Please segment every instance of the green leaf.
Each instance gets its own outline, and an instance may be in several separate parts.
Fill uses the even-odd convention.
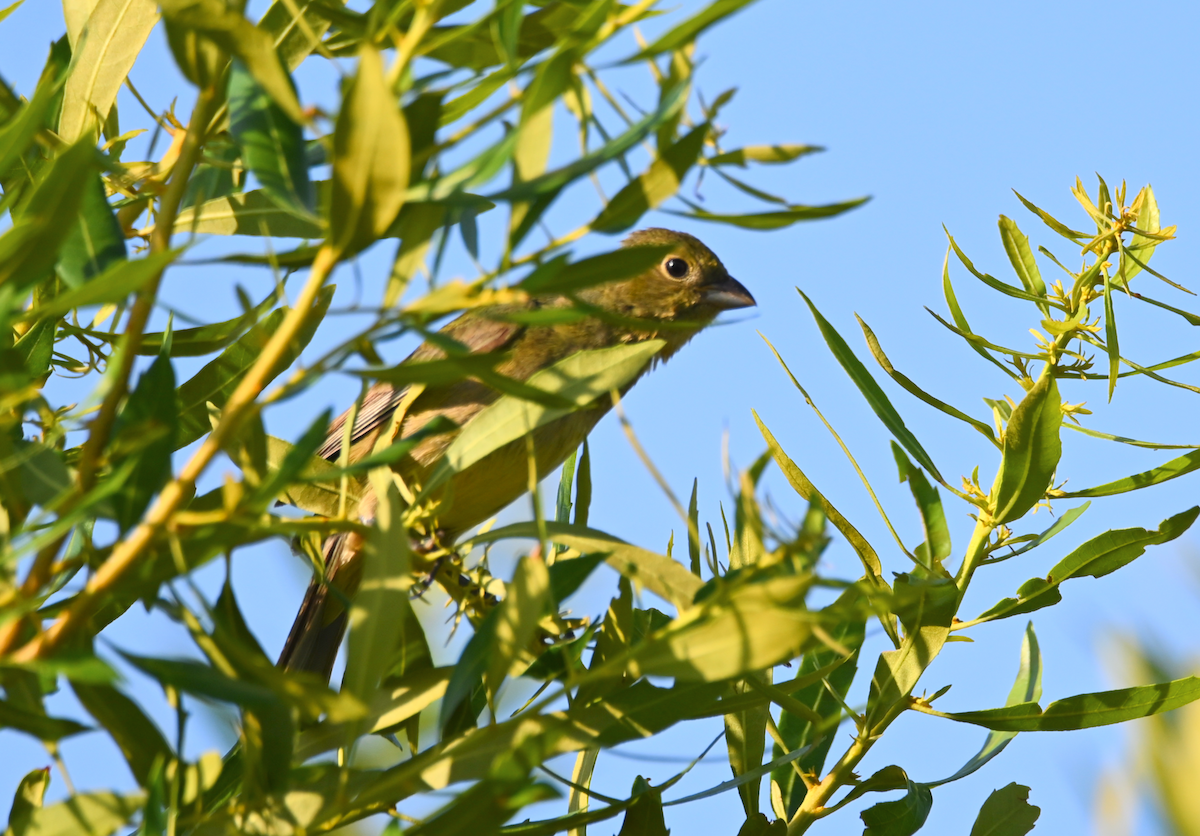
[[[890,588],[882,576],[882,567],[877,553],[858,530],[818,491],[801,469],[790,459],[759,417],[756,412],[751,411],[773,457],[788,482],[799,495],[813,505],[819,508],[824,515],[846,539],[858,556],[865,570],[865,578],[872,588],[884,594],[890,593]],[[880,619],[889,636],[898,648],[900,643],[893,621],[889,616]]]
[[[1044,293],[1039,294],[1025,290],[1019,290],[985,273],[982,273],[976,269],[971,261],[959,247],[953,237],[946,231],[950,245],[962,264],[967,268],[969,272],[985,284],[1001,293],[1010,297],[1033,302],[1043,308],[1049,305],[1062,309],[1062,303],[1049,301]]]
[[[1097,486],[1077,491],[1064,492],[1063,496],[1073,498],[1109,496],[1140,489],[1165,482],[1192,472],[1200,467],[1200,450],[1193,450],[1185,454],[1153,469]]]
[[[703,31],[727,17],[739,11],[754,0],[715,0],[695,15],[674,27],[638,52],[621,62],[626,64],[647,60],[663,53],[676,51],[695,40]]]
[[[42,808],[44,797],[50,781],[50,770],[48,766],[30,772],[23,777],[16,790],[10,810],[6,834],[11,833],[15,836],[24,836],[28,829],[30,821],[35,813]]]
[[[698,478],[694,479],[692,492],[689,500],[688,513],[688,543],[689,565],[692,572],[697,578],[701,577],[701,551],[699,525],[698,498]]]
[[[77,222],[64,244],[57,265],[57,273],[69,287],[79,288],[87,281],[101,274],[110,266],[126,259],[127,254],[124,235],[107,201],[103,184],[98,173],[92,173],[85,178],[81,188],[82,194],[80,210]]]
[[[901,709],[927,667],[937,656],[949,635],[951,623],[958,603],[958,588],[950,578],[924,578],[903,574],[897,577],[894,586],[896,602],[894,608],[905,628],[904,641],[898,649],[881,653],[872,679],[866,714],[867,728],[872,729],[883,723],[897,710]]]
[[[968,424],[980,432],[994,444],[999,445],[995,438],[992,426],[976,419],[925,392],[906,376],[894,368],[890,360],[883,351],[876,336],[864,320],[856,315],[865,337],[869,348],[876,361],[892,379],[908,392],[938,410]]]
[[[151,770],[157,759],[166,764],[173,756],[173,752],[160,731],[135,702],[111,685],[73,682],[72,689],[83,706],[108,733],[121,751],[137,783],[143,787],[147,784]]]
[[[335,128],[333,147],[333,184],[330,208],[330,241],[340,250],[349,252],[363,248],[384,234],[397,216],[404,201],[409,178],[410,150],[407,126],[396,101],[385,80],[382,57],[373,47],[365,45],[360,48],[358,69],[346,92]]]
[[[207,139],[204,148],[204,160],[198,164],[189,180],[180,207],[185,210],[205,201],[224,197],[235,192],[241,192],[245,179],[245,173],[238,164],[241,158],[241,149],[228,133],[223,132]]]
[[[1061,404],[1053,368],[1048,365],[1014,410],[1006,427],[1003,440],[1003,456],[989,498],[995,525],[1005,524],[1020,518],[1042,499],[1050,486],[1062,452],[1060,434],[1062,421]]]
[[[493,645],[484,675],[484,683],[490,698],[494,700],[500,686],[515,664],[519,663],[523,651],[532,644],[538,628],[538,624],[551,608],[550,576],[543,560],[535,556],[525,556],[519,561],[512,580],[505,586],[505,598],[498,604]]]
[[[529,386],[538,388],[572,402],[576,408],[586,406],[599,398],[607,397],[610,391],[626,387],[648,368],[652,359],[665,344],[662,340],[653,339],[609,348],[579,352],[531,376],[527,382]],[[426,495],[455,472],[461,472],[494,451],[534,430],[568,414],[573,408],[552,408],[506,394],[472,419],[450,446],[428,480],[421,494]]]
[[[1041,808],[1028,804],[1029,788],[1013,782],[1001,789],[992,792],[981,808],[969,836],[1023,836],[1032,830],[1041,812]]]
[[[763,145],[749,146],[725,152],[705,159],[707,165],[735,165],[745,168],[747,162],[766,164],[788,163],[802,156],[824,151],[822,146],[794,144],[781,144],[777,145]]]
[[[627,669],[634,678],[645,675],[671,676],[684,681],[719,681],[774,667],[797,656],[812,637],[812,628],[820,623],[821,615],[806,610],[804,603],[813,578],[793,575],[773,577],[717,588],[714,594],[684,612],[664,629],[649,636],[634,648],[628,659]]]
[[[0,236],[0,286],[9,285],[14,293],[20,293],[48,277],[73,227],[62,219],[77,217],[84,193],[77,184],[97,168],[97,151],[89,140],[83,140],[63,151],[53,160],[20,209],[10,209],[13,225]]]
[[[680,84],[670,90],[661,101],[658,108],[631,125],[628,129],[599,148],[581,156],[564,167],[553,170],[539,177],[516,184],[508,189],[486,196],[493,202],[530,200],[544,194],[559,190],[574,181],[589,174],[605,163],[625,153],[681,109],[686,102],[687,85]],[[446,185],[439,184],[432,195],[448,193],[447,185],[455,183],[451,174]],[[500,156],[501,146],[497,146],[496,162],[502,163]],[[474,178],[482,180],[482,171]]]
[[[405,639],[402,634],[405,624],[402,611],[412,584],[412,554],[409,547],[409,535],[402,522],[403,505],[390,471],[380,469],[372,473],[371,482],[378,500],[373,527],[365,548],[362,580],[349,612],[349,641],[345,674],[341,690],[365,703],[369,702],[383,676],[388,673],[388,664],[395,647]],[[350,734],[347,739],[352,741],[358,734]]]
[[[1031,621],[1027,626],[1022,643],[1021,655],[1018,673],[1005,705],[1011,706],[1040,700],[1042,689],[1042,660],[1035,632]],[[1017,733],[992,731],[986,738],[980,751],[969,760],[955,773],[948,778],[926,784],[932,787],[952,782],[972,774],[1003,751]]]
[[[1070,229],[1027,200],[1013,189],[1015,194],[1025,207],[1035,214],[1050,228],[1065,238],[1074,242],[1080,242],[1092,238],[1092,235]]]
[[[862,836],[910,836],[918,831],[924,824],[932,807],[932,793],[927,785],[915,783],[908,780],[906,796],[898,800],[879,803],[861,812],[860,816],[865,826]]]
[[[720,223],[740,228],[759,230],[772,230],[784,228],[799,222],[833,217],[856,208],[868,201],[868,196],[853,200],[816,206],[798,205],[789,205],[787,210],[758,213],[736,214],[724,214],[710,212],[695,206],[688,213],[664,209],[667,213],[696,220]]]
[[[666,828],[660,788],[653,788],[646,779],[639,775],[634,780],[631,792],[632,803],[626,811],[621,829],[616,836],[668,836],[669,832]]]
[[[892,450],[899,469],[901,482],[908,481],[921,516],[925,538],[925,545],[937,566],[951,554],[951,545],[949,532],[939,494],[936,488],[930,484],[921,471],[913,466],[897,443],[891,442]]]
[[[688,134],[662,151],[644,172],[624,186],[608,203],[590,225],[592,230],[607,233],[617,233],[630,228],[649,210],[655,208],[677,192],[687,174],[695,164],[711,130],[711,125],[706,122],[692,129]]]
[[[605,533],[576,524],[570,525],[547,521],[544,526],[548,540],[576,549],[585,555],[604,554],[610,566],[683,611],[690,606],[703,583],[681,564],[670,558],[634,546]],[[470,541],[479,544],[514,538],[538,539],[537,524],[528,522],[514,524],[476,535]]]
[[[1115,312],[1113,301],[1113,285],[1108,270],[1103,270],[1104,281],[1103,285],[1105,332],[1105,346],[1109,361],[1108,388],[1108,398],[1110,402],[1114,391],[1119,374],[1121,361]]]
[[[119,90],[158,19],[157,4],[152,0],[100,0],[95,5],[79,40],[74,46],[69,77],[65,85],[59,134],[68,142],[96,136],[115,102]]]
[[[320,220],[283,208],[264,190],[254,190],[240,194],[231,194],[214,198],[181,210],[175,224],[176,230],[198,234],[241,235],[304,238],[321,238],[325,233],[325,226]]]
[[[1200,699],[1200,677],[1193,676],[1163,683],[1075,696],[1052,703],[1043,711],[1037,702],[1028,702],[997,709],[955,713],[927,712],[949,719],[1000,731],[1067,731],[1104,726],[1167,712]]]
[[[999,228],[1003,244],[1015,271],[1027,291],[1035,296],[1046,297],[1046,288],[1030,246],[1028,237],[1021,232],[1016,223],[1002,214],[999,220]],[[1048,304],[1043,302],[1038,305],[1044,313],[1049,316]]]
[[[176,449],[179,427],[174,374],[169,357],[159,356],[141,376],[118,417],[110,452],[121,459],[135,458],[137,463],[119,491],[110,498],[115,511],[115,518],[122,532],[128,531],[141,517],[153,497],[171,477],[171,452]]]
[[[591,574],[609,556],[605,551],[579,555],[574,558],[559,556],[554,563],[548,567],[550,596],[552,600],[560,605],[572,594],[576,591]]]
[[[845,590],[832,607],[848,613],[828,630],[832,638],[852,654],[845,662],[838,652],[828,647],[821,647],[805,654],[797,670],[796,679],[801,680],[831,665],[838,664],[836,669],[794,693],[795,700],[822,718],[823,722],[817,726],[809,718],[785,709],[781,710],[778,725],[780,734],[791,751],[811,748],[796,764],[805,772],[821,774],[835,736],[827,733],[842,715],[842,703],[857,673],[858,653],[865,636],[866,621],[865,613],[855,609],[862,599],[862,593],[856,588]],[[789,818],[794,815],[806,796],[808,790],[790,765],[775,769],[771,779],[779,788],[784,808]],[[776,743],[774,757],[783,756],[783,750]]]
[[[1031,578],[1018,589],[1017,598],[1005,598],[979,616],[980,620],[994,620],[1034,611],[1057,603],[1061,600],[1060,585],[1071,578],[1089,576],[1098,578],[1117,570],[1143,554],[1148,546],[1161,544],[1178,538],[1194,523],[1200,512],[1199,505],[1165,520],[1153,532],[1142,528],[1110,530],[1087,541],[1058,562],[1045,578]]]
[[[1121,273],[1127,282],[1143,268],[1152,273],[1147,266],[1158,242],[1154,238],[1135,234],[1128,248],[1123,250],[1122,254],[1125,264],[1121,265]],[[1152,188],[1147,184],[1138,195],[1141,201],[1135,223],[1137,229],[1152,233],[1159,233],[1161,229],[1159,210]]]
[[[565,255],[555,259],[534,271],[517,285],[520,289],[537,294],[567,294],[605,283],[624,280],[640,274],[654,266],[670,252],[671,246],[657,246],[628,247],[584,259],[572,264],[565,263]]]
[[[0,728],[9,728],[26,733],[46,742],[54,741],[90,730],[90,728],[69,719],[51,717],[44,714],[23,708],[7,700],[0,700]]]
[[[262,190],[282,208],[291,210],[302,216],[309,216],[315,204],[314,191],[309,179],[302,130],[267,94],[240,62],[234,61],[230,75],[228,95],[230,130],[242,149],[242,158],[246,166],[262,186]]]
[[[172,31],[192,33],[240,60],[263,89],[293,122],[301,125],[305,120],[287,70],[276,51],[272,37],[268,32],[256,27],[243,17],[239,6],[227,4],[224,0],[166,0],[161,2],[162,12],[168,23],[168,36],[175,41]],[[217,79],[189,76],[193,82],[203,86]],[[178,58],[179,52],[176,43],[171,44]]]
[[[176,440],[177,449],[193,442],[209,432],[211,428],[207,403],[212,403],[221,407],[245,374],[253,365],[264,347],[287,314],[287,307],[275,310],[179,387],[177,394],[179,406],[179,435]],[[292,364],[312,337],[325,314],[332,299],[335,286],[326,286],[319,294],[313,310],[278,364],[267,377],[267,383]]]
[[[102,273],[76,289],[68,290],[47,300],[27,313],[26,319],[56,318],[69,311],[92,305],[123,302],[129,295],[145,286],[150,279],[168,266],[183,251],[176,249],[149,255],[144,258],[116,261]]]
[[[124,796],[108,792],[95,792],[72,795],[64,802],[33,811],[21,836],[76,836],[83,832],[90,836],[108,836],[121,828],[140,811],[145,799],[145,793],[136,793]]]
[[[955,333],[960,334],[976,352],[993,364],[1011,378],[1016,378],[1015,373],[991,355],[988,351],[974,335],[957,300],[950,277],[948,266],[949,262],[950,247],[948,245],[943,264],[943,293],[957,329]],[[930,310],[931,315],[944,323],[944,321]]]
[[[769,704],[726,715],[724,719],[726,747],[731,770],[736,778],[747,776],[762,767],[764,753],[767,722],[771,717]],[[747,819],[759,814],[759,799],[761,787],[761,775],[748,780],[737,788]],[[756,689],[748,682],[744,681],[731,684],[734,693],[747,693]],[[772,678],[772,670],[765,670],[761,676],[769,684]],[[754,672],[749,672],[746,679],[760,676]]]
[[[920,443],[906,426],[886,395],[840,335],[821,314],[809,298],[796,288],[809,307],[825,340],[831,351],[863,395],[875,414],[903,447],[940,483],[945,481]]]

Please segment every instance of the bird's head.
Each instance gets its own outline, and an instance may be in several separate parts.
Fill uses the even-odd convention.
[[[690,234],[658,228],[650,228],[631,233],[623,243],[625,247],[653,246],[665,248],[666,252],[653,267],[633,278],[599,287],[595,300],[606,308],[631,317],[694,323],[701,328],[723,311],[754,306],[755,300],[748,290],[730,275],[720,260],[707,246]]]

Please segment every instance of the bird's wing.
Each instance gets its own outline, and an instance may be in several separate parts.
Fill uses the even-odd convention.
[[[441,333],[456,340],[474,353],[486,353],[504,350],[520,335],[525,326],[516,323],[493,320],[469,313],[457,318],[442,329]],[[395,409],[407,393],[407,387],[398,388],[386,383],[378,383],[369,390],[360,407],[351,435],[351,445],[366,437],[390,420]],[[345,423],[349,415],[349,409],[330,424],[325,441],[315,454],[330,461],[338,460],[341,452]],[[426,343],[413,352],[403,363],[427,361],[444,356],[442,351]]]

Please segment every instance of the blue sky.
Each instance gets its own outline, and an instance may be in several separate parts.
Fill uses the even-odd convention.
[[[1001,212],[1073,267],[1079,256],[1019,205],[1012,188],[1078,229],[1088,224],[1068,191],[1078,176],[1094,195],[1095,172],[1132,190],[1153,183],[1165,224],[1178,224],[1180,240],[1159,249],[1153,266],[1184,285],[1199,285],[1183,254],[1200,226],[1194,95],[1200,87],[1200,54],[1193,45],[1200,9],[1187,3],[1162,3],[1145,12],[1120,3],[807,3],[761,0],[700,39],[700,85],[707,98],[735,85],[739,93],[722,113],[726,146],[804,141],[829,149],[787,168],[760,169],[751,182],[797,203],[823,203],[870,195],[870,203],[845,216],[770,233],[735,230],[652,213],[644,224],[680,227],[701,236],[757,298],[760,306],[705,334],[631,393],[625,405],[644,445],[680,495],[699,477],[702,518],[719,521],[718,500],[730,505],[721,470],[723,432],[735,466],[747,466],[764,448],[750,412],[753,407],[810,477],[882,553],[886,571],[907,569],[844,457],[776,364],[756,330],[771,340],[854,452],[910,548],[921,539],[908,487],[897,483],[887,435],[826,349],[794,287],[799,285],[864,358],[855,312],[871,325],[896,366],[938,396],[986,421],[990,414],[980,399],[1020,393],[924,311],[946,312],[940,285],[946,226],[980,269],[1014,282],[996,230]],[[1115,679],[1106,647],[1116,633],[1136,630],[1166,652],[1190,654],[1200,623],[1197,535],[1189,534],[1110,577],[1075,581],[1059,606],[1033,614],[1045,661],[1044,701],[1133,683]],[[1042,813],[1038,832],[1089,832],[1095,782],[1102,769],[1124,769],[1124,731],[1112,728],[1067,734],[1020,735],[1003,755],[969,779],[938,789],[925,833],[966,832],[986,795],[1012,781],[1028,785]],[[657,551],[680,524],[610,416],[592,436],[597,494],[591,524]],[[1110,527],[1151,526],[1197,502],[1193,475],[1137,495],[1097,500],[1079,522],[1047,547],[980,575],[965,610],[982,611],[1089,537]],[[973,644],[950,644],[922,681],[930,692],[953,681],[939,708],[962,711],[1002,705],[1016,670],[1024,618],[972,630]],[[1108,405],[1103,385],[1063,384],[1064,398],[1096,410],[1084,423],[1101,431],[1176,443],[1197,443],[1194,394],[1125,379]],[[307,578],[283,543],[237,553],[233,577],[252,625],[271,654],[280,647]],[[896,762],[916,780],[933,780],[954,772],[981,745],[983,731],[913,714],[898,721],[863,764],[863,774]],[[889,388],[893,401],[949,479],[979,466],[985,486],[995,472],[996,453],[972,430]],[[27,94],[50,43],[63,29],[57,3],[29,0],[0,26],[0,74]],[[1188,324],[1163,312],[1119,299],[1122,353],[1146,364],[1195,350]],[[1118,447],[1071,434],[1058,475],[1077,488],[1145,470],[1172,454]],[[976,330],[1001,343],[1028,349],[1037,320],[1015,302],[1000,298],[952,264],[959,298]],[[196,268],[178,271],[163,293],[177,306],[220,319],[234,309],[233,282],[264,293],[270,278],[259,273]],[[267,415],[271,433],[292,438],[326,406],[344,407],[358,384],[344,377]],[[186,653],[186,638],[134,609],[106,634],[115,645],[148,653]],[[122,786],[124,767],[90,735],[67,742],[63,749],[80,787]],[[742,814],[734,793],[670,810],[674,832],[735,833]],[[156,107],[165,107],[177,84],[159,28],[131,77]],[[625,794],[635,773],[665,781],[676,765],[602,756],[595,784],[602,793]],[[47,760],[40,747],[4,731],[0,788]],[[683,728],[634,752],[692,758],[720,728]],[[332,101],[335,77],[304,69],[297,76],[302,101]],[[578,192],[557,205],[550,224],[562,233],[595,208]],[[378,248],[358,265],[364,299],[377,291],[391,253]],[[778,508],[795,519],[803,506],[773,469],[765,486]],[[836,541],[821,568],[832,576],[855,577],[858,560]],[[1191,311],[1200,305],[1143,274],[1134,288]],[[964,506],[945,496],[957,556],[971,531]],[[701,765],[680,792],[698,791],[729,777],[722,767]],[[201,720],[188,751],[225,745],[218,723]],[[580,595],[579,612],[601,613],[612,576]],[[814,828],[813,833],[857,832],[853,813],[844,812]],[[709,179],[703,189],[710,205],[746,206]],[[343,267],[337,305],[352,302],[360,278]],[[650,35],[702,4],[686,0],[674,14],[644,27]],[[613,241],[592,235],[580,250],[606,250]],[[645,94],[645,79],[622,77],[632,94]],[[153,686],[135,678],[130,686],[156,701]],[[199,579],[211,591],[222,577],[217,569]],[[575,138],[562,131],[557,153],[568,153]],[[1196,385],[1197,373],[1184,366],[1177,377]],[[122,93],[121,111],[133,115],[133,102]],[[1050,525],[1041,511],[1028,531]],[[398,360],[410,344],[387,347]],[[1155,832],[1143,816],[1139,832]]]

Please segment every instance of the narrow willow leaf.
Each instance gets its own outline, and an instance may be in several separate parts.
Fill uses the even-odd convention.
[[[688,541],[689,565],[692,572],[697,578],[701,577],[701,552],[698,505],[698,477],[694,482],[688,508]]]
[[[97,134],[115,101],[118,92],[159,17],[155,0],[99,0],[88,18],[80,39],[73,51],[70,73],[65,86],[59,133],[67,142],[73,142],[90,134]]]
[[[655,246],[629,247],[587,258],[572,264],[555,259],[527,276],[517,287],[532,293],[561,294],[576,292],[599,284],[628,279],[641,273],[655,265],[671,252],[671,246]]]
[[[827,344],[837,360],[858,388],[878,418],[907,451],[940,483],[945,481],[925,450],[908,428],[881,388],[841,336],[821,314],[809,298],[797,288],[809,308]]]
[[[1048,365],[1014,410],[1005,430],[1003,441],[1003,456],[989,497],[994,524],[1004,524],[1020,518],[1042,499],[1050,486],[1061,455],[1060,429],[1062,422],[1061,402],[1052,367]]]
[[[1060,585],[1071,578],[1088,576],[1099,578],[1121,568],[1143,554],[1148,546],[1162,544],[1178,538],[1193,524],[1200,513],[1198,506],[1164,520],[1157,530],[1148,531],[1142,528],[1118,529],[1105,532],[1085,542],[1057,563],[1044,578],[1032,578],[1019,588],[1016,598],[1006,598],[979,616],[979,620],[994,620],[1037,610],[1057,603],[1061,600]]]
[[[214,198],[181,210],[174,225],[177,230],[198,234],[266,236],[292,238],[321,238],[326,232],[323,222],[280,206],[265,190],[255,190],[240,194],[231,194]]]
[[[15,206],[10,211],[13,223],[0,237],[0,285],[8,285],[13,293],[19,293],[45,280],[57,261],[61,249],[71,232],[73,226],[62,219],[77,217],[82,200],[82,191],[76,185],[97,168],[97,152],[90,140],[82,140],[60,153],[47,168],[43,166],[45,172],[19,210]]]
[[[705,159],[704,162],[709,165],[735,165],[745,168],[747,162],[766,164],[788,163],[802,156],[824,151],[823,146],[792,144],[781,144],[777,145],[765,145],[749,146],[721,153]]]
[[[1070,525],[1090,507],[1090,502],[1085,502],[1083,505],[1070,509],[1059,517],[1049,528],[1037,535],[1024,535],[1030,538],[1028,542],[1024,542],[1020,547],[1007,554],[991,558],[988,560],[996,561],[1013,557],[1031,550],[1043,544],[1056,535],[1064,530]],[[1022,538],[1017,538],[1009,542],[1014,544],[1022,542]]]
[[[573,402],[576,408],[585,406],[613,390],[625,388],[648,368],[651,360],[665,343],[661,339],[577,353],[535,374],[526,383]],[[494,451],[536,429],[569,413],[571,409],[547,407],[507,395],[486,408],[467,425],[451,445],[426,484],[423,493],[428,493],[455,472],[461,472]]]
[[[402,522],[402,502],[391,472],[381,468],[372,472],[371,481],[378,502],[371,534],[367,539],[362,580],[349,614],[349,643],[342,691],[365,703],[369,702],[381,679],[388,671],[388,662],[394,649],[403,639],[402,609],[413,582],[409,534]],[[347,742],[355,740],[357,733],[347,735]]]
[[[123,302],[130,294],[138,290],[179,256],[181,250],[176,249],[149,255],[139,259],[117,261],[101,274],[80,287],[57,295],[29,311],[25,316],[30,319],[56,318],[69,311],[92,305]]]
[[[241,147],[244,164],[257,179],[265,193],[276,201],[281,207],[290,209],[302,216],[310,214],[315,205],[314,190],[309,180],[302,129],[275,103],[240,62],[235,61],[231,69],[228,94],[230,130]]]
[[[1109,361],[1108,388],[1108,398],[1111,403],[1120,369],[1120,356],[1117,327],[1113,299],[1113,285],[1109,273],[1105,269],[1103,290],[1105,318],[1105,346]]]
[[[856,316],[873,356],[888,375],[906,391],[938,410],[970,425],[998,446],[992,426],[976,419],[947,404],[924,391],[905,375],[894,368],[890,360],[883,351],[875,334],[860,316]]]
[[[1027,625],[1023,638],[1018,673],[1006,702],[1006,707],[1040,700],[1042,692],[1042,658],[1032,622]],[[1011,732],[992,731],[986,738],[981,749],[956,772],[947,778],[926,784],[931,787],[953,782],[973,773],[1002,752],[1017,733]]]
[[[870,198],[864,197],[858,199],[836,203],[813,206],[791,205],[785,210],[759,213],[733,214],[714,213],[696,207],[687,212],[668,211],[667,213],[698,220],[720,223],[740,228],[759,230],[772,230],[784,228],[799,222],[833,217],[858,207],[867,202]]]
[[[756,772],[761,768],[763,761],[767,723],[771,718],[769,704],[727,715],[724,719],[726,746],[731,769],[736,779]],[[747,819],[759,814],[759,801],[762,775],[758,774],[737,788]],[[732,683],[733,693],[746,693],[755,689],[748,682]],[[766,670],[761,675],[769,684],[772,678],[772,670]],[[746,678],[759,677],[757,673],[749,672]]]
[[[706,29],[740,10],[754,0],[715,0],[691,18],[677,25],[635,54],[625,59],[622,63],[634,63],[646,60],[667,52],[673,52],[692,42]]]
[[[1191,677],[1150,685],[1080,695],[1053,702],[1043,711],[1037,702],[1028,702],[1002,708],[970,712],[947,713],[927,711],[941,717],[998,731],[1024,732],[1029,731],[1066,731],[1110,725],[1170,711],[1200,699],[1200,677]]]
[[[50,742],[88,731],[90,728],[72,720],[53,717],[21,707],[9,700],[0,700],[0,728],[8,728],[26,733],[40,740]]]
[[[177,38],[174,33],[188,33],[217,46],[225,52],[239,59],[280,108],[297,124],[302,124],[305,120],[287,71],[275,49],[273,39],[268,32],[255,26],[245,19],[238,6],[228,4],[222,0],[166,0],[160,4],[168,25],[168,35],[178,59]],[[203,85],[214,82],[215,78],[190,78],[195,83]]]
[[[927,667],[937,656],[949,635],[951,624],[958,601],[958,589],[952,580],[939,578],[926,579],[899,574],[894,585],[898,613],[905,628],[904,640],[899,648],[881,653],[873,676],[867,706],[866,721],[870,729],[883,720],[909,696]],[[901,600],[905,608],[901,612]]]
[[[333,184],[329,213],[331,242],[340,250],[353,251],[363,248],[384,234],[397,216],[404,201],[409,178],[410,152],[408,129],[395,97],[386,83],[381,54],[371,46],[365,45],[360,48],[358,69],[346,92],[334,133]]]
[[[963,265],[967,268],[969,272],[985,284],[1001,293],[1010,297],[1033,302],[1041,307],[1052,305],[1061,309],[1061,303],[1053,302],[1047,299],[1045,295],[1017,289],[1012,286],[976,269],[971,261],[959,247],[949,232],[945,231],[951,247]]]
[[[888,591],[888,586],[882,577],[882,567],[877,553],[854,526],[819,492],[803,472],[786,454],[754,410],[751,411],[772,455],[784,476],[801,497],[820,508],[823,513],[847,540],[863,564],[868,582],[881,591]],[[890,632],[894,635],[894,626]],[[885,619],[885,630],[888,623]]]
[[[519,561],[512,580],[505,587],[505,596],[499,605],[495,629],[495,641],[484,676],[484,682],[488,693],[494,699],[501,685],[516,665],[522,668],[528,666],[520,664],[527,647],[533,642],[539,623],[549,612],[552,600],[550,594],[550,576],[543,560],[536,556],[525,556]]]
[[[563,464],[560,473],[560,477],[556,500],[555,522],[562,523],[569,523],[572,505],[572,492],[578,449],[571,453]]]
[[[160,731],[135,702],[111,685],[72,682],[72,689],[84,707],[108,733],[120,750],[139,785],[145,786],[156,760],[166,764],[173,756],[173,752]]]
[[[1014,269],[1026,290],[1035,296],[1046,297],[1046,287],[1029,244],[1028,236],[1024,235],[1013,220],[1001,214],[998,224],[1003,244]],[[1044,301],[1038,305],[1045,314],[1049,315],[1048,305]]]
[[[64,244],[56,267],[58,274],[69,287],[77,288],[115,263],[124,260],[127,254],[124,235],[106,199],[104,187],[98,172],[88,176],[81,185],[82,197],[78,220]]]
[[[16,790],[10,810],[7,831],[17,836],[23,836],[28,830],[30,821],[35,812],[42,808],[45,794],[50,781],[50,770],[48,766],[30,772],[23,777]]]
[[[1167,310],[1180,316],[1186,320],[1191,325],[1196,326],[1200,325],[1200,316],[1155,300],[1142,294],[1134,293],[1133,298],[1160,308]]]
[[[1040,815],[1040,808],[1029,804],[1028,800],[1030,789],[1014,782],[991,793],[981,808],[977,818],[970,832],[970,836],[1023,836],[1031,831]]]
[[[601,147],[582,156],[562,168],[552,170],[541,176],[515,185],[508,189],[486,196],[492,202],[529,200],[562,188],[629,150],[682,108],[686,100],[687,85],[680,84],[671,90],[663,99],[657,109],[631,125],[627,130],[607,142]],[[432,193],[437,196],[445,191],[445,186],[440,186]],[[472,177],[482,179],[482,172]],[[498,146],[496,152],[498,156],[502,149]]]
[[[139,378],[136,387],[127,399],[115,426],[111,454],[121,459],[137,461],[120,490],[110,498],[118,525],[124,533],[139,520],[153,497],[171,477],[171,452],[176,449],[179,425],[175,387],[175,377],[169,356],[159,356]]]
[[[807,576],[781,576],[741,584],[732,589],[719,589],[715,595],[683,613],[664,629],[649,636],[634,648],[628,659],[627,670],[634,677],[648,675],[671,676],[684,681],[719,681],[770,668],[794,658],[812,637],[812,627],[820,623],[821,616],[805,609],[804,601],[813,579]]]
[[[594,231],[609,233],[621,232],[634,225],[648,211],[655,208],[678,191],[687,174],[695,164],[711,129],[711,124],[705,123],[694,128],[685,136],[661,152],[659,157],[639,176],[625,185],[608,203],[590,225]]]
[[[1200,467],[1200,449],[1192,451],[1150,470],[1097,486],[1077,491],[1064,492],[1063,497],[1078,498],[1109,496],[1140,489],[1165,482],[1192,472]]]
[[[681,564],[667,557],[634,546],[602,532],[586,528],[578,524],[566,525],[554,522],[545,522],[546,534],[551,541],[576,549],[584,554],[606,554],[609,565],[655,594],[675,605],[681,612],[690,607],[695,596],[703,584]],[[473,536],[472,542],[478,544],[513,538],[538,539],[537,527],[533,522],[515,524]]]
[[[921,517],[928,552],[935,562],[936,567],[951,554],[950,536],[939,493],[935,487],[931,485],[920,470],[912,465],[903,451],[896,443],[892,442],[893,454],[899,469],[901,482],[908,482]]]
[[[1128,256],[1125,264],[1121,265],[1122,273],[1128,281],[1144,268],[1150,273],[1147,264],[1154,252],[1157,242],[1153,237],[1134,235],[1127,249],[1123,250],[1122,256]],[[1148,184],[1139,193],[1134,202],[1138,209],[1135,225],[1137,229],[1152,233],[1159,233],[1161,229],[1159,210],[1152,188]]]
[[[950,277],[948,266],[949,262],[950,247],[948,245],[943,264],[942,276],[943,292],[953,320],[957,328],[950,329],[961,335],[975,351],[1002,371],[1011,378],[1016,379],[1016,374],[989,353],[987,349],[976,340],[970,338],[974,335],[957,300]],[[937,319],[945,324],[937,315],[930,311]]]
[[[861,812],[860,817],[865,827],[862,836],[911,836],[924,825],[932,806],[932,793],[927,785],[915,783],[910,780],[907,784],[907,792],[903,798],[893,801],[881,802]]]
[[[207,403],[221,407],[242,378],[255,363],[262,349],[287,314],[288,309],[282,308],[271,313],[180,386],[177,392],[179,407],[180,430],[176,443],[182,448],[211,431]],[[312,337],[325,314],[332,299],[334,286],[326,286],[319,294],[313,309],[278,365],[269,373],[268,380],[273,379],[291,365]]]
[[[1025,207],[1040,218],[1050,228],[1065,238],[1077,243],[1092,238],[1089,234],[1073,230],[1063,224],[1013,190],[1015,194]]]
[[[831,638],[852,654],[847,660],[830,647],[822,647],[804,654],[795,678],[801,681],[833,664],[837,667],[794,693],[794,698],[824,720],[820,725],[785,708],[781,710],[778,725],[780,734],[791,751],[809,748],[808,752],[796,763],[803,771],[820,775],[835,738],[827,730],[834,727],[843,712],[842,704],[857,673],[859,652],[865,636],[866,617],[860,606],[862,593],[853,588],[845,591],[831,607],[845,613],[829,631]],[[794,815],[807,794],[807,788],[790,766],[775,769],[771,780],[780,788],[780,799],[788,818]],[[775,757],[783,756],[783,751],[776,743],[774,750]]]
[[[145,793],[119,795],[109,792],[94,792],[71,795],[66,801],[33,811],[23,832],[24,836],[67,836],[71,834],[86,833],[90,836],[107,836],[119,830],[140,811],[145,800]]]

